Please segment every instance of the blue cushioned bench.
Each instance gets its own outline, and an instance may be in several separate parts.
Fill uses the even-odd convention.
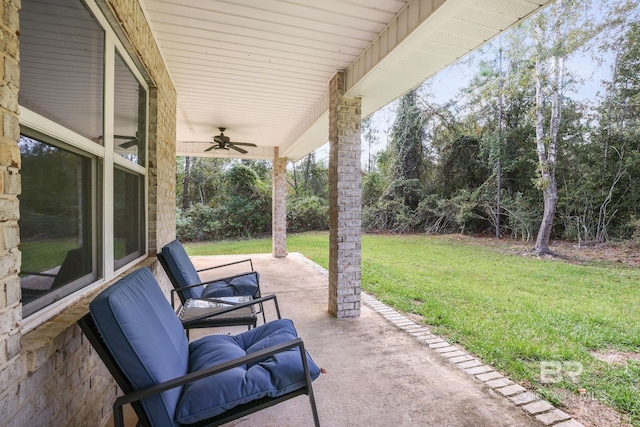
[[[311,383],[320,375],[320,370],[305,350],[290,319],[278,319],[235,336],[221,335],[206,336],[189,344],[182,326],[149,269],[143,268],[128,275],[98,295],[90,305],[89,312],[78,323],[114,377],[125,394],[114,402],[114,418],[116,427],[123,427],[122,406],[131,402],[142,425],[175,427],[184,425],[217,426],[302,394],[308,394],[315,426],[320,426]]]

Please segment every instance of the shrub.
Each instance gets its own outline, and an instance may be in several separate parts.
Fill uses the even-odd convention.
[[[640,219],[635,219],[634,218],[633,223],[635,230],[633,234],[632,239],[635,244],[640,247]]]
[[[220,224],[217,220],[215,209],[201,203],[196,203],[186,210],[178,209],[176,217],[176,234],[179,239],[185,241],[201,241],[214,239],[219,236]]]
[[[362,206],[365,207],[374,206],[381,197],[385,190],[387,185],[387,183],[383,175],[378,171],[373,171],[362,175]]]
[[[367,207],[363,209],[362,216],[363,228],[368,231],[388,231],[398,233],[414,231],[415,225],[415,217],[412,210],[400,200],[396,199],[387,200],[383,199],[373,206]]]
[[[305,196],[296,196],[289,199],[287,205],[287,230],[292,232],[305,231],[324,230],[328,229],[329,223],[329,209],[328,202],[325,200],[313,195]]]
[[[222,181],[220,196],[210,201],[208,205],[200,203],[193,204],[189,209],[183,211],[177,210],[176,234],[182,240],[189,241],[193,240],[199,241],[241,237],[249,237],[267,233],[271,230],[271,198],[270,187],[263,182],[253,170],[242,164],[234,164],[225,172]]]

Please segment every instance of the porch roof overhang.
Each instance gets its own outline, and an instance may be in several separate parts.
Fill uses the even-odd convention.
[[[328,141],[328,81],[337,70],[346,70],[346,96],[362,98],[362,116],[366,117],[547,4],[552,0],[328,0],[320,2],[312,0],[260,0],[189,2],[181,0],[140,0],[178,94],[177,155],[243,158],[250,159],[273,159],[275,147],[279,147],[279,156],[297,160]],[[245,155],[229,150],[204,151],[220,126],[227,128],[225,135],[233,140],[257,144]]]

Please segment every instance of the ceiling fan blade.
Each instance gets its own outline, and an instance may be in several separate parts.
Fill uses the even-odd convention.
[[[180,143],[195,143],[206,144],[210,144],[213,142],[211,141],[177,141]]]
[[[229,144],[228,147],[229,148],[233,149],[243,154],[247,154],[249,152],[245,150],[234,146],[233,144]]]
[[[139,139],[135,138],[133,139],[132,139],[123,143],[119,144],[119,147],[124,149],[128,149],[130,148],[138,145],[138,140]]]
[[[210,151],[214,149],[217,149],[218,147],[219,146],[213,145],[203,151],[207,152]]]
[[[138,139],[137,135],[121,135],[115,134],[114,133],[113,138],[115,140],[119,139],[120,140],[125,139],[130,140],[118,145],[120,146],[118,147],[125,148],[129,148],[138,143]],[[98,140],[102,140],[104,139],[104,135],[100,135],[99,137],[98,135]]]
[[[253,143],[235,142],[231,142],[228,144],[233,145],[248,146],[253,147],[257,147],[257,145]]]

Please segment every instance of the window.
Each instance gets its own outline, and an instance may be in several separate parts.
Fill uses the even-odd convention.
[[[19,104],[97,143],[102,143],[101,138],[103,131],[104,44],[105,32],[79,0],[30,0],[24,2],[20,15],[20,41],[21,87],[19,93]]]
[[[144,182],[141,176],[116,168],[114,173],[114,257],[116,269],[137,258],[144,253],[144,216],[141,209],[144,203]]]
[[[145,148],[144,144],[146,128],[145,124],[146,112],[146,92],[136,79],[119,54],[115,56],[115,87],[114,148],[116,153],[133,162],[143,165],[145,161],[144,156]]]
[[[22,257],[21,280],[24,312],[32,312],[59,298],[62,293],[72,291],[96,279],[97,273],[94,267],[96,261],[93,231],[92,202],[95,198],[93,180],[94,162],[91,158],[51,145],[39,140],[22,135],[19,142],[22,159],[22,174],[29,179],[24,180],[20,198],[21,210],[20,224]]]
[[[119,270],[146,255],[146,166],[147,86],[93,0],[29,0],[21,5],[21,87],[19,92],[21,135],[20,139],[22,190],[20,197],[20,221],[22,264],[20,275],[23,299],[23,316],[42,318],[81,291],[115,277]]]

